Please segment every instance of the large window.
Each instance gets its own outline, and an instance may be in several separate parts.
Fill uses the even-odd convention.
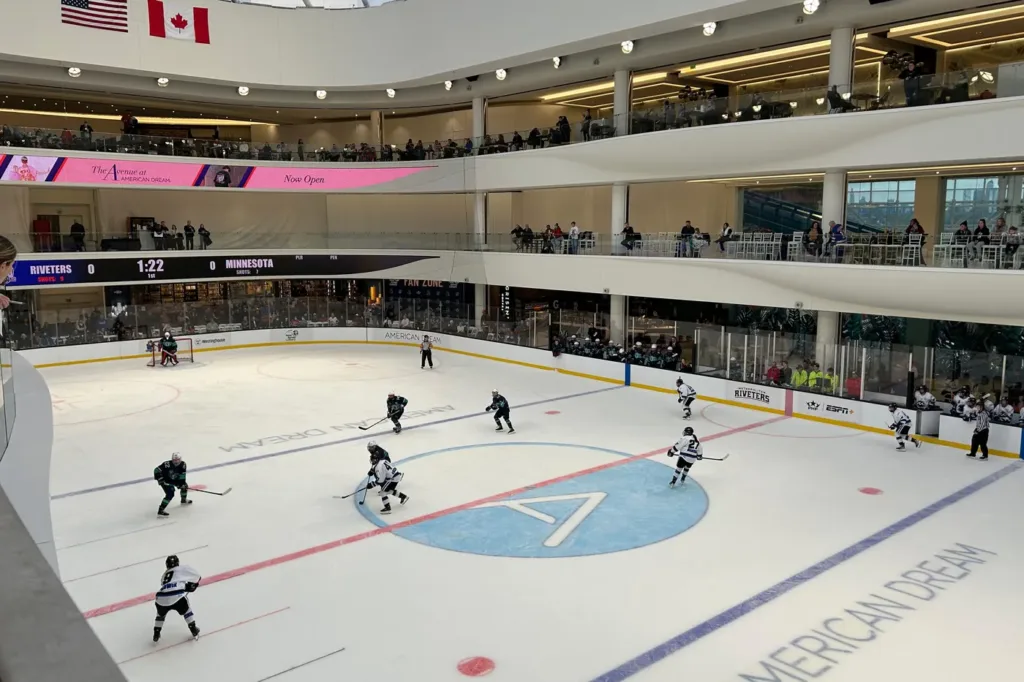
[[[912,179],[908,180],[853,182],[848,183],[847,210],[846,219],[848,223],[883,229],[888,228],[902,229],[906,227],[914,216],[916,181]]]
[[[1015,203],[1011,201],[1010,188],[1013,184],[1010,177],[965,177],[961,178],[951,178],[946,181],[944,220],[944,231],[954,231],[961,221],[966,221],[972,229],[979,219],[985,219],[991,228],[995,218],[1000,217],[1004,212],[1003,207],[1012,203],[1020,205],[1020,196]]]

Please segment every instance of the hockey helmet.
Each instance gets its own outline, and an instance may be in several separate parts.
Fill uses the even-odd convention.
[[[372,440],[367,443],[367,447],[368,451],[373,451],[377,446],[376,442]]]
[[[972,396],[967,399],[967,404],[970,405],[975,405],[976,401],[974,397]]]
[[[500,392],[496,389],[493,389],[492,392],[492,396],[497,396],[499,393]]]
[[[888,407],[889,411],[894,413],[897,409],[897,405],[894,403],[890,403]]]
[[[174,452],[171,456],[171,461],[175,463],[176,463],[180,462],[182,458],[181,457],[180,453],[176,452]]]
[[[171,334],[170,331],[165,331],[164,334],[164,338],[169,339],[171,338]]]
[[[676,386],[678,387],[682,386],[684,382],[683,381],[681,378],[677,378],[676,382]]]
[[[394,391],[393,390],[388,392],[388,398],[393,397],[396,395]]]
[[[688,426],[684,428],[683,435],[686,436],[691,436],[695,433],[694,432],[692,427]]]
[[[179,558],[175,555],[171,555],[166,558],[165,563],[166,569],[170,570],[179,566],[180,565]]]

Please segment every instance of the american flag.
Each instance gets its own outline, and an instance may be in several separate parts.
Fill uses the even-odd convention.
[[[97,29],[128,33],[128,0],[61,0],[61,23]]]

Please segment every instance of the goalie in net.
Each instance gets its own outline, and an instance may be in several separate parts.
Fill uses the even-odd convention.
[[[170,332],[166,331],[161,339],[150,341],[147,345],[147,349],[152,356],[148,366],[153,367],[158,366],[177,366],[181,360],[193,362],[193,352],[191,339],[175,339]]]

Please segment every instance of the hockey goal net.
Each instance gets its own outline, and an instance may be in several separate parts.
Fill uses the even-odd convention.
[[[177,358],[179,362],[194,362],[193,351],[193,343],[191,338],[176,338],[177,346]],[[147,364],[148,367],[155,367],[160,365],[162,353],[160,345],[160,339],[154,339],[150,360]]]

